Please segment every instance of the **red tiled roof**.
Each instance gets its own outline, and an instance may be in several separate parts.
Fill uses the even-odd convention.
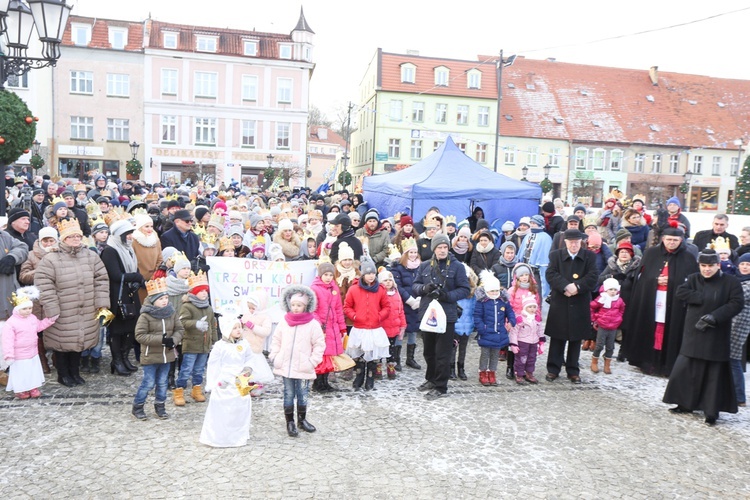
[[[143,22],[136,22],[87,17],[71,15],[68,20],[61,44],[67,46],[75,46],[71,37],[71,23],[76,23],[87,24],[92,26],[90,42],[88,48],[112,49],[111,45],[109,41],[109,27],[122,27],[128,29],[128,42],[124,50],[127,51],[143,51]]]
[[[324,127],[315,125],[311,125],[309,131],[308,140],[311,141],[328,144],[335,144],[345,148],[346,141],[337,133],[329,127]],[[318,136],[318,128],[323,128],[327,129],[327,139],[320,139]]]

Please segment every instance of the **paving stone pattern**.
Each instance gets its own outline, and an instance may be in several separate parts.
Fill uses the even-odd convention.
[[[254,401],[250,444],[244,448],[212,449],[197,442],[207,404],[191,402],[179,409],[167,402],[171,420],[159,421],[153,414],[153,394],[147,402],[148,421],[140,422],[130,416],[130,406],[141,376],[117,377],[104,372],[86,376],[87,385],[70,389],[56,383],[56,374],[48,375],[41,400],[18,401],[5,392],[0,400],[0,495],[4,498],[348,498],[366,499],[507,498],[749,498],[750,490],[750,410],[743,408],[735,415],[722,414],[715,428],[704,426],[702,414],[672,415],[660,401],[667,379],[648,377],[624,363],[613,363],[613,375],[589,372],[590,352],[581,355],[583,385],[573,386],[563,377],[552,383],[543,380],[546,355],[537,362],[538,386],[518,385],[498,373],[499,387],[481,387],[476,376],[479,348],[471,341],[467,363],[470,380],[450,383],[450,397],[429,402],[416,390],[425,373],[404,367],[397,380],[376,382],[376,392],[353,392],[349,382],[334,382],[342,391],[327,395],[311,394],[308,417],[319,431],[293,439],[286,435],[279,380],[269,385],[266,394]]]

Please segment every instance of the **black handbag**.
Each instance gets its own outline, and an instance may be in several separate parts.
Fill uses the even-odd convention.
[[[123,275],[119,289],[117,308],[120,315],[122,319],[128,320],[137,318],[137,313],[136,304],[131,303],[127,304],[123,303],[122,299],[122,295],[124,282],[124,275]]]

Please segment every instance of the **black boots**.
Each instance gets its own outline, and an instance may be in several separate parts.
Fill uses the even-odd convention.
[[[298,414],[297,423],[298,427],[304,431],[310,433],[316,432],[316,428],[306,420],[306,406],[301,406],[297,405],[297,416]]]
[[[123,343],[122,352],[122,361],[125,368],[131,372],[135,372],[139,369],[131,363],[129,359],[129,355],[131,348],[129,341],[126,338]]]
[[[55,351],[54,355],[55,355],[56,362],[55,366],[57,370],[58,375],[57,382],[69,388],[77,385],[73,378],[68,360],[70,353],[65,352]]]
[[[365,390],[370,391],[370,390],[375,390],[374,384],[375,374],[380,361],[371,361],[367,363],[365,386]]]
[[[176,388],[175,379],[175,368],[177,361],[171,361],[170,366],[168,374],[168,390],[173,390]]]
[[[100,359],[102,358],[97,358],[91,357],[90,360],[89,373],[96,374],[100,372]]]
[[[358,359],[355,364],[354,368],[356,375],[353,382],[353,389],[357,390],[361,389],[364,383],[365,379],[366,371],[366,367],[365,362],[360,359]]]
[[[324,375],[322,374],[318,374],[315,380],[312,385],[312,390],[315,392],[326,392],[325,386],[324,383]]]
[[[111,373],[121,376],[129,376],[132,372],[126,368],[123,362],[122,353],[122,346],[123,340],[122,335],[112,335],[110,347],[111,348],[112,360],[110,366]]]
[[[286,422],[288,436],[293,437],[298,437],[298,431],[294,421],[294,406],[290,407],[284,407],[284,410]]]
[[[90,366],[89,362],[91,358],[89,357],[91,356],[81,356],[80,371],[86,373],[90,373]]]
[[[156,414],[159,419],[168,419],[169,417],[165,409],[165,402],[155,402],[154,408]],[[143,408],[143,405],[141,405],[141,408]]]
[[[457,376],[456,375],[456,366],[454,362],[452,365],[451,363],[451,369],[450,371],[449,380],[456,380]]]
[[[507,363],[506,370],[506,378],[510,380],[514,380],[515,378],[514,364],[515,356],[513,352],[509,349],[507,352],[506,363]]]
[[[401,358],[401,356],[402,346],[395,346],[394,349],[393,361],[395,362],[395,370],[399,372],[402,371]]]
[[[407,355],[406,366],[415,369],[421,369],[421,366],[416,362],[414,358],[416,346],[416,344],[408,344],[407,347]]]
[[[139,420],[145,420],[148,418],[147,417],[144,410],[144,403],[138,404],[133,403],[132,410],[131,412],[134,417]]]
[[[457,363],[457,372],[458,378],[462,380],[462,381],[466,381],[467,380],[467,376],[465,372],[464,365],[464,363]]]

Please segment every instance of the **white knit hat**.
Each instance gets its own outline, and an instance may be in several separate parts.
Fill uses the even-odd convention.
[[[45,238],[54,238],[58,242],[58,235],[57,230],[53,227],[45,227],[40,229],[38,235],[38,239],[41,240]]]
[[[278,230],[280,231],[289,230],[293,230],[293,224],[291,220],[289,219],[281,219],[278,224]]]
[[[604,280],[603,285],[603,289],[606,291],[610,289],[614,289],[618,291],[620,290],[620,285],[618,281],[614,278],[609,278]]]
[[[497,291],[501,290],[500,282],[494,275],[491,271],[483,270],[480,274],[481,285],[484,287],[485,291]]]
[[[349,245],[349,244],[345,242],[341,242],[338,248],[338,261],[349,259],[354,259],[354,253],[353,249]]]
[[[145,214],[137,214],[135,217],[135,225],[136,229],[139,229],[145,225],[153,222],[150,216],[149,216]]]
[[[378,274],[377,278],[379,282],[383,282],[387,280],[393,280],[393,276],[391,272],[385,268],[382,268],[382,269]]]

